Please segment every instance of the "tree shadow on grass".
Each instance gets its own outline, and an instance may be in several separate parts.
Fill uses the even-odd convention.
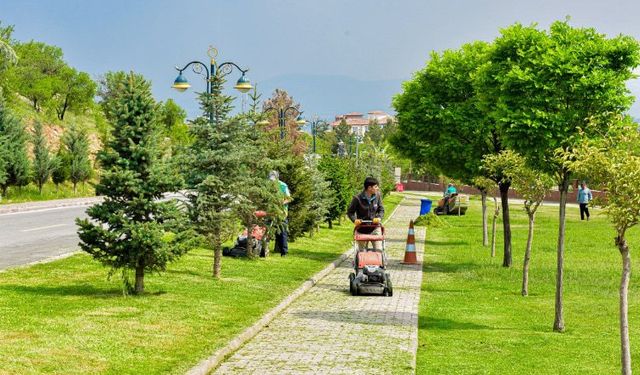
[[[462,322],[449,319],[443,319],[431,317],[426,317],[426,319],[420,319],[419,324],[419,329],[430,330],[495,330],[496,328],[484,325],[468,322]]]
[[[189,276],[204,277],[211,277],[211,272],[208,270],[197,271],[185,269],[169,269],[165,271],[168,274],[172,274]]]
[[[426,247],[455,247],[463,245],[469,245],[468,241],[457,240],[445,241],[438,241],[428,240],[424,243]]]
[[[0,290],[21,294],[29,294],[43,296],[77,296],[90,297],[100,299],[106,299],[122,297],[123,293],[122,289],[109,289],[97,288],[93,285],[83,284],[52,286],[39,285],[41,286],[32,286],[9,284],[7,285],[0,285]]]
[[[330,262],[340,257],[340,256],[347,248],[341,249],[341,252],[317,251],[312,251],[300,249],[290,248],[288,256],[292,256],[307,259],[318,261],[323,261]],[[280,256],[280,253],[273,253],[273,256]]]
[[[424,268],[424,272],[429,273],[450,273],[463,272],[478,268],[479,266],[473,263],[452,263],[434,262],[430,262],[425,264]]]

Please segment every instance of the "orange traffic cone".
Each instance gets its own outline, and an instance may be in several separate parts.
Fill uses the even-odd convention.
[[[403,262],[400,263],[404,264],[418,264],[416,252],[415,239],[415,233],[413,220],[411,220],[409,226],[407,241],[405,253]]]

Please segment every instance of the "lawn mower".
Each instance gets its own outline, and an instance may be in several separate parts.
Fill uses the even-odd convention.
[[[370,221],[363,221],[361,225],[354,227],[354,247],[355,251],[354,264],[354,272],[350,273],[349,277],[350,283],[350,292],[353,296],[362,295],[378,295],[393,296],[393,289],[391,279],[389,274],[386,270],[387,264],[387,258],[385,252],[385,245],[384,228],[381,224]],[[364,228],[370,228],[374,229],[379,227],[382,234],[366,234],[359,231]],[[376,250],[373,245],[373,241],[382,241],[381,250]],[[361,250],[358,247],[358,241],[366,241],[365,249]]]

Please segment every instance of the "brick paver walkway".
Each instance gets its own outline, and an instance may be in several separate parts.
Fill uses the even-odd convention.
[[[409,374],[415,373],[415,354],[417,347],[418,308],[422,275],[421,265],[402,265],[408,229],[409,220],[418,217],[420,198],[411,196],[405,199],[385,226],[387,236],[386,247],[394,290],[394,297],[370,296],[353,297],[349,293],[348,276],[352,269],[352,257],[344,262],[305,294],[295,301],[267,327],[217,368],[216,374]],[[425,232],[423,228],[416,228],[416,243],[418,259],[421,263]]]

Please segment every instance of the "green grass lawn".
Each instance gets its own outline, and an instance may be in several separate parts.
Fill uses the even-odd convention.
[[[301,238],[290,244],[290,255],[284,258],[275,255],[265,259],[253,260],[223,258],[222,280],[216,281],[211,276],[212,252],[204,249],[194,250],[169,267],[168,271],[160,275],[148,275],[145,279],[146,293],[141,296],[123,297],[118,276],[106,281],[107,270],[84,254],[54,262],[0,273],[0,374],[55,373],[146,374],[170,373],[181,374],[221,347],[260,318],[305,281],[343,253],[351,244],[352,224],[344,221],[332,230],[324,228],[312,238]],[[398,194],[384,199],[389,215],[402,198]]]
[[[613,243],[614,232],[603,212],[593,210],[590,222],[580,221],[578,207],[569,207],[567,215],[565,261],[564,305],[566,333],[553,333],[558,206],[543,206],[537,216],[532,253],[528,297],[521,297],[522,265],[527,233],[527,219],[521,204],[511,203],[513,246],[513,268],[502,268],[502,222],[498,226],[497,256],[491,259],[490,248],[482,246],[480,200],[473,199],[466,216],[441,217],[451,225],[446,228],[428,228],[419,321],[419,344],[417,364],[418,374],[612,374],[620,372],[618,292],[621,269],[621,258]],[[629,309],[632,362],[636,369],[640,368],[639,344],[640,324],[639,289],[632,274],[629,299]],[[632,255],[640,247],[637,228],[628,233]],[[632,272],[637,272],[640,265],[638,256],[632,256]]]
[[[56,199],[71,198],[88,197],[95,196],[95,192],[94,188],[90,183],[78,184],[77,188],[77,192],[74,193],[72,184],[68,182],[57,186],[51,182],[49,182],[43,186],[43,190],[41,194],[39,191],[37,185],[32,183],[26,186],[20,188],[14,187],[10,187],[8,190],[7,196],[3,196],[0,200],[0,204],[21,203],[35,201],[43,201]]]

